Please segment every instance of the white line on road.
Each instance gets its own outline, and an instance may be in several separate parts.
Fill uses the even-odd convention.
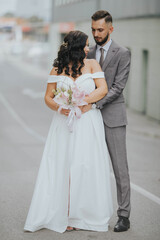
[[[159,198],[153,194],[140,187],[139,186],[132,183],[131,184],[131,188],[143,195],[156,203],[160,205],[160,198]]]
[[[25,95],[26,95],[32,98],[32,99],[43,98],[44,98],[45,92],[36,92],[32,89],[27,88],[23,89],[22,93]]]
[[[12,116],[18,123],[19,124],[20,124],[25,131],[37,139],[44,143],[45,142],[45,138],[43,137],[39,134],[26,125],[26,124],[17,114],[8,102],[0,92],[0,100],[6,108],[8,111]]]
[[[130,184],[132,189],[136,191],[147,198],[160,205],[160,198],[159,198],[155,195],[151,193],[137,185],[132,183],[132,181]],[[114,178],[114,174],[112,173],[111,172],[111,177]]]
[[[12,107],[1,93],[0,94],[0,100],[6,108],[8,111],[12,116],[22,127],[25,131],[34,137],[38,140],[44,143],[46,139],[44,137],[37,133],[25,124],[25,123],[17,114]],[[132,183],[131,184],[131,188],[147,198],[156,203],[160,205],[160,198],[159,198],[153,194],[140,187],[139,186]],[[113,172],[111,175],[113,179],[114,177]]]

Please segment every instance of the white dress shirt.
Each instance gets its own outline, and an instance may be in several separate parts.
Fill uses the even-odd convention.
[[[107,53],[112,42],[111,38],[108,43],[106,43],[103,47],[97,44],[96,53],[96,59],[99,63],[100,60],[101,54],[100,48],[103,48],[104,50],[104,60],[105,60]]]

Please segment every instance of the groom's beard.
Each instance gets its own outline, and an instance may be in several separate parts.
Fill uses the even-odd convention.
[[[96,44],[97,44],[101,46],[105,43],[106,43],[109,37],[109,33],[108,32],[106,36],[101,42],[97,41],[94,37]]]

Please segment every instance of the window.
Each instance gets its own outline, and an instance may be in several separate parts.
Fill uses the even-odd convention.
[[[128,80],[124,89],[124,95],[127,108],[129,105],[130,90],[129,87],[130,89],[130,76],[131,72],[130,71]],[[130,51],[132,50],[128,47],[125,47]]]
[[[141,88],[142,86],[141,90],[142,88],[142,112],[145,114],[147,110],[147,87],[148,83],[147,85],[148,79],[148,50],[143,50],[142,53],[142,83]]]
[[[62,6],[68,4],[79,2],[83,1],[85,0],[55,0],[55,6]]]

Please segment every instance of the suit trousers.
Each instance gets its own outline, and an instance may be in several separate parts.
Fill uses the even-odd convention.
[[[118,206],[117,215],[120,216],[129,217],[130,215],[131,204],[130,203],[130,181],[128,167],[127,159],[126,144],[126,126],[115,127],[111,128],[105,125],[105,131],[106,141],[108,148],[111,160],[114,173],[116,181],[117,191],[117,199],[119,207]]]

